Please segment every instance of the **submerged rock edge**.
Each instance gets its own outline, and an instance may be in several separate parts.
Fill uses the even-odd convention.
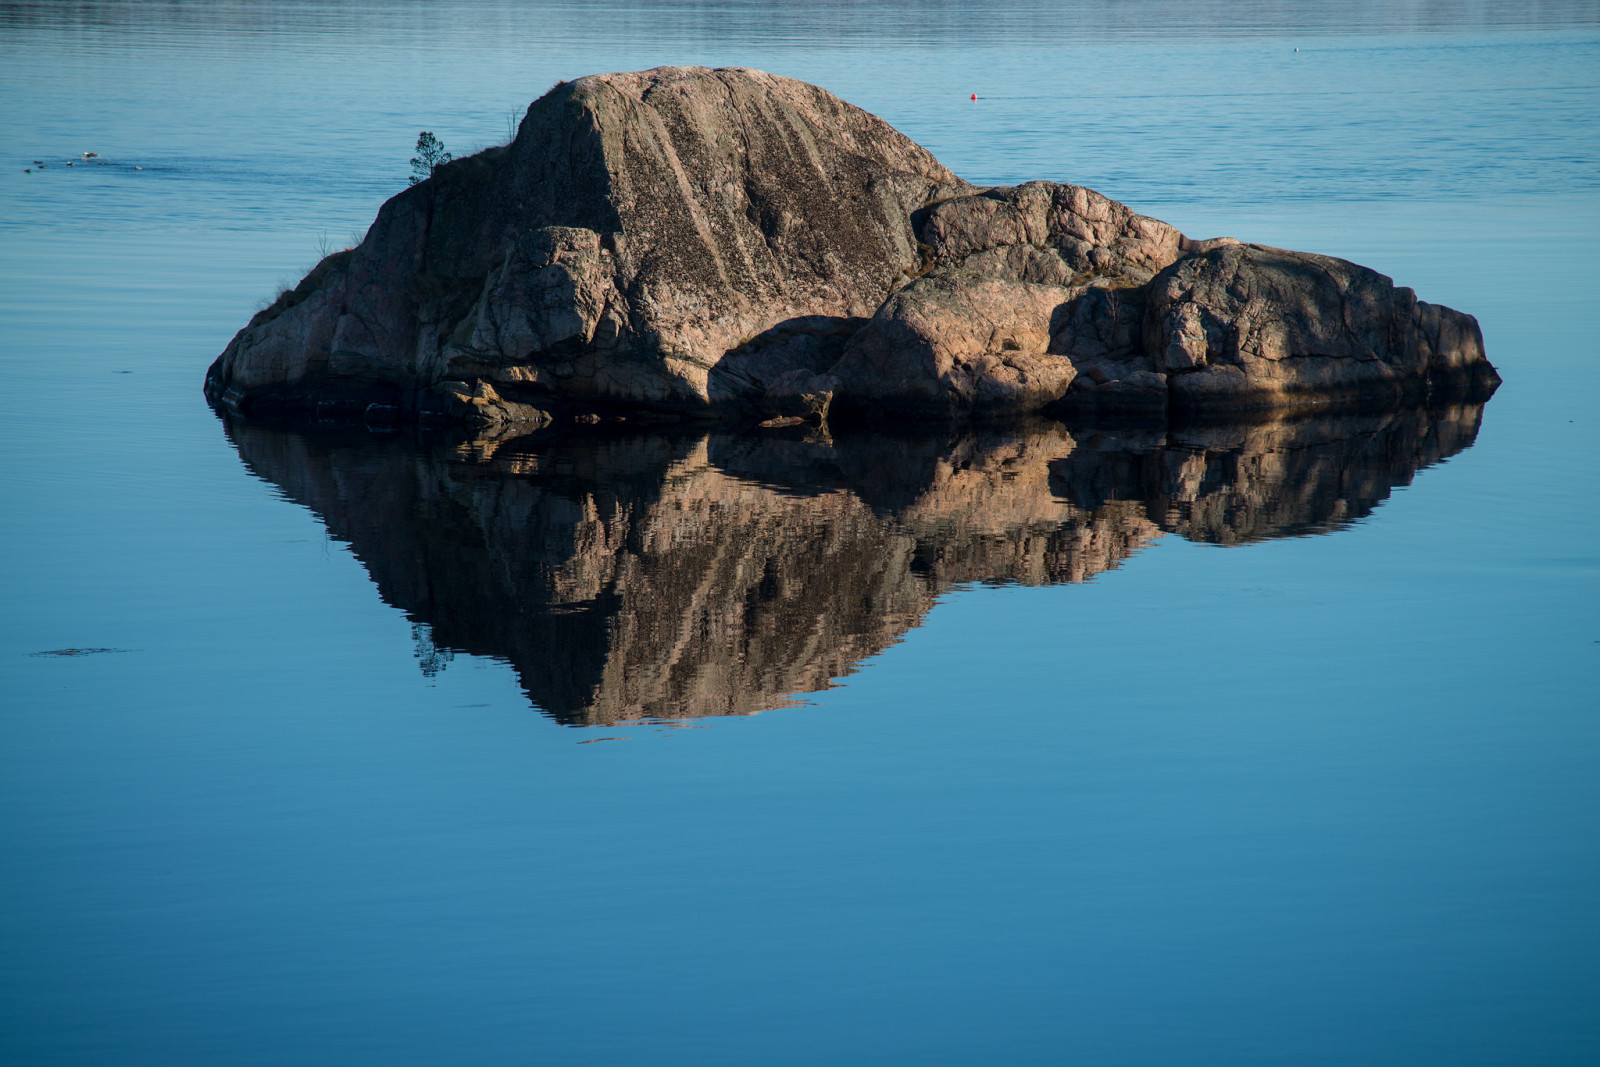
[[[562,82],[531,105],[512,143],[451,163],[385,203],[360,245],[328,257],[238,333],[206,374],[207,399],[234,414],[281,419],[455,423],[483,430],[536,428],[552,421],[715,419],[723,421],[1008,417],[1035,412],[1103,418],[1215,417],[1305,407],[1386,407],[1417,399],[1486,398],[1499,383],[1473,316],[1424,301],[1383,275],[1344,260],[1221,239],[1198,241],[1084,187],[1046,182],[978,190],[880,119],[808,84],[744,68],[669,67]]]

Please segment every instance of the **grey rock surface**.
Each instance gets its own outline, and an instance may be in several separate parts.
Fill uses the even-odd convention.
[[[1001,416],[1040,411],[1109,413],[1226,412],[1338,402],[1380,403],[1443,391],[1483,393],[1498,383],[1471,316],[1422,302],[1381,275],[1341,260],[1222,240],[1198,241],[1082,186],[1038,182],[979,191],[883,121],[813,86],[753,70],[665,67],[640,73],[597,75],[558,85],[531,106],[513,142],[451,163],[385,203],[361,244],[327,258],[244,327],[210,368],[205,391],[214,404],[243,415],[463,422],[482,428],[643,415],[741,420]]]

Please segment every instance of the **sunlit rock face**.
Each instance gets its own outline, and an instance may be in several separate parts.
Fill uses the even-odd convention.
[[[565,433],[425,443],[331,427],[304,434],[235,421],[228,428],[247,466],[317,514],[369,570],[383,598],[429,628],[436,650],[492,656],[511,663],[533,703],[560,721],[577,725],[756,712],[828,687],[919,624],[942,592],[967,583],[1073,584],[1115,569],[1164,532],[1219,545],[1329,531],[1362,517],[1422,468],[1472,444],[1481,408],[1455,406],[1377,416],[1212,427],[1203,431],[1073,435],[1053,421],[1029,422],[980,435],[906,435]]]
[[[447,164],[383,205],[361,244],[327,258],[243,327],[211,367],[204,386],[211,401],[237,415],[375,422],[444,421],[509,433],[594,417],[707,418],[748,425],[768,417],[882,423],[939,417],[982,420],[1069,409],[1100,415],[1224,414],[1338,404],[1369,407],[1487,395],[1498,382],[1472,316],[1424,302],[1386,277],[1346,261],[1220,239],[1196,240],[1085,187],[1040,181],[1005,188],[975,189],[885,122],[812,85],[744,68],[667,67],[563,82],[531,105],[513,142]]]

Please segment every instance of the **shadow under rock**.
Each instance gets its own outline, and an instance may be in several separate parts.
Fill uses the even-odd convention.
[[[506,440],[425,441],[344,429],[284,430],[230,420],[226,426],[247,468],[320,516],[368,570],[385,601],[431,629],[434,669],[453,650],[510,662],[531,702],[558,721],[574,725],[748,713],[794,705],[795,695],[824,690],[918,625],[942,592],[965,583],[1079,583],[1111,570],[1165,532],[1220,545],[1330,531],[1361,518],[1423,468],[1472,445],[1482,405],[1436,409],[1176,430],[1079,431],[1045,420],[959,433],[857,433],[834,438],[818,430],[768,433],[543,433]]]

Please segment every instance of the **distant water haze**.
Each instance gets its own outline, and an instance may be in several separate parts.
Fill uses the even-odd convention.
[[[6,3],[0,9],[17,166],[3,172],[7,197],[21,212],[0,227],[80,213],[114,231],[170,224],[298,230],[308,257],[322,236],[341,246],[405,180],[417,130],[433,130],[455,154],[509,140],[510,124],[557,79],[671,63],[751,66],[813,82],[887,119],[978,185],[1044,178],[1083,184],[1149,213],[1166,204],[1395,199],[1594,193],[1600,180],[1592,118],[1598,92],[1583,34],[1600,25],[1592,3],[1042,3],[662,3],[636,4]],[[89,149],[109,164],[88,173],[118,191],[113,199],[84,197],[58,188],[62,161]],[[23,175],[24,156],[57,160],[47,175]],[[131,162],[168,184],[129,184]]]

